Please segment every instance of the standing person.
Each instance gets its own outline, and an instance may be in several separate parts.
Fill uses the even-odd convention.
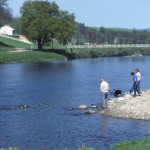
[[[108,108],[107,99],[108,97],[109,85],[104,79],[105,78],[101,78],[100,81],[100,91],[102,98],[102,108],[104,109]]]
[[[130,90],[130,95],[134,90],[134,96],[133,94],[134,98],[136,95],[137,87],[138,79],[137,75],[133,72],[131,72],[131,76],[133,76],[133,84]]]
[[[137,85],[137,89],[136,89],[138,94],[140,95],[138,96],[141,96],[140,85],[141,77],[141,73],[140,73],[138,68],[135,69],[135,70],[138,80]]]

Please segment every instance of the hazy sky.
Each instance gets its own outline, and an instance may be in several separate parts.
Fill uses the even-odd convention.
[[[61,10],[66,10],[70,13],[74,13],[76,18],[76,21],[80,23],[84,23],[86,25],[84,26],[98,27],[102,27],[100,26],[106,27],[110,27],[131,28],[141,29],[150,27],[150,0],[53,0],[49,0],[50,2],[54,1],[57,3]],[[20,8],[25,0],[8,0],[8,4],[11,9],[12,9],[14,17],[19,15]]]

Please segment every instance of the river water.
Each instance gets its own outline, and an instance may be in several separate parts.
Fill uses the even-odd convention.
[[[86,111],[77,109],[71,110],[67,110],[66,108],[71,107],[76,108],[80,105],[85,104],[90,107],[92,103],[100,103],[99,84],[99,78],[104,76],[110,85],[110,90],[114,89],[121,89],[123,93],[130,90],[131,86],[132,78],[130,74],[138,66],[142,75],[141,89],[149,89],[150,87],[149,77],[150,71],[148,70],[150,63],[150,56],[146,57],[109,57],[89,59],[84,59],[69,61],[47,62],[35,63],[1,64],[0,67],[0,141],[0,147],[7,148],[10,146],[19,148],[19,150],[59,150],[65,148],[68,150],[73,150],[83,145],[97,149],[97,150],[110,148],[113,145],[123,140],[136,139],[140,139],[150,137],[150,121],[135,120],[127,119],[121,119],[103,116],[97,113],[97,112],[92,115],[88,115],[84,113]],[[27,105],[31,107],[23,110],[18,107],[22,105]]]

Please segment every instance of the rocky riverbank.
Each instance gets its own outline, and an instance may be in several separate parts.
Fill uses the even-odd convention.
[[[114,117],[123,118],[141,119],[144,120],[150,120],[150,90],[144,90],[146,91],[142,91],[141,96],[139,96],[133,97],[132,95],[128,94],[126,94],[122,97],[114,98],[108,101],[108,109],[106,110],[101,110],[100,113],[106,115]]]

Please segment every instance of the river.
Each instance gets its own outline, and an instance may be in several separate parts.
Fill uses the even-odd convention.
[[[36,63],[0,64],[0,143],[0,147],[7,148],[10,146],[19,148],[19,150],[59,150],[65,148],[68,150],[73,150],[83,145],[94,148],[98,150],[105,148],[110,148],[112,145],[124,140],[135,139],[141,139],[150,137],[150,121],[146,121],[126,119],[121,119],[103,116],[96,112],[92,115],[88,115],[84,113],[86,111],[77,109],[71,110],[67,110],[68,107],[76,108],[80,105],[86,104],[90,107],[92,103],[100,103],[99,84],[99,78],[103,77],[110,83],[110,90],[117,89],[121,89],[123,93],[130,90],[132,82],[132,78],[130,74],[137,67],[139,68],[142,75],[141,89],[149,89],[150,87],[149,77],[150,71],[148,70],[150,63],[150,56],[144,57],[108,57],[89,59],[84,59],[68,61],[42,62]],[[25,110],[18,107],[22,105],[31,106]]]

